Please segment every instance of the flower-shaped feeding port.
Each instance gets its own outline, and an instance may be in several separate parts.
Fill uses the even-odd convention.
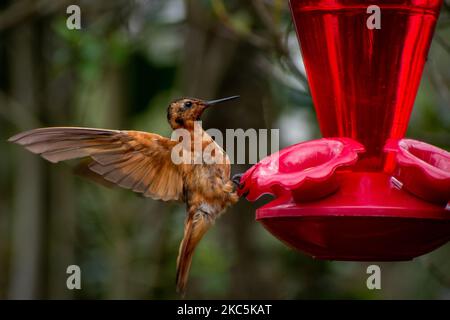
[[[337,191],[339,187],[339,183],[336,177],[336,169],[343,167],[348,167],[355,164],[358,159],[358,153],[364,152],[364,148],[360,143],[348,138],[325,138],[292,145],[263,159],[244,174],[241,180],[241,187],[238,191],[240,195],[245,195],[248,200],[255,201],[266,193],[279,197],[292,195],[295,201],[300,202],[313,201],[327,196]]]
[[[440,205],[423,201],[409,192],[399,189],[397,185],[392,183],[390,174],[383,172],[361,172],[355,170],[365,149],[361,144],[349,138],[324,138],[290,146],[265,158],[251,168],[242,176],[239,194],[253,202],[265,194],[272,194],[276,199],[257,210],[257,219],[272,234],[290,246],[320,259],[375,261],[407,260],[430,251],[450,240],[450,213]],[[411,151],[435,166],[446,168],[445,151],[417,142],[413,143],[409,140],[392,140],[386,146],[387,150],[399,151],[399,145],[414,145],[416,150],[432,150],[433,153],[427,156],[417,151]],[[438,190],[449,192],[447,187],[439,184]],[[433,176],[432,184],[437,182],[441,176]],[[400,181],[404,175],[398,175]],[[419,177],[419,183],[424,180]]]
[[[256,218],[270,233],[291,247],[320,259],[362,261],[390,261],[409,260],[437,248],[450,240],[450,213],[443,206],[425,201],[399,188],[391,182],[391,175],[381,172],[360,172],[349,169],[337,170],[324,181],[337,181],[338,189],[334,192],[318,199],[305,202],[296,200],[295,193],[269,192],[279,197],[256,211]],[[257,182],[264,181],[264,172],[256,167],[249,169],[242,191],[255,199],[261,194],[268,193],[266,187],[262,188]],[[301,192],[305,184],[298,187],[297,192]],[[292,176],[304,176],[298,173],[292,172]],[[305,173],[312,168],[305,168]]]
[[[393,174],[397,181],[401,183],[402,188],[419,197],[428,201],[443,205],[447,204],[450,200],[450,153],[444,150],[424,142],[411,139],[392,139],[385,145],[385,151],[395,153],[395,168]]]
[[[405,134],[441,5],[443,0],[290,0],[290,6],[301,50],[309,85],[321,132],[326,139],[302,143],[280,151],[256,164],[242,177],[243,187],[240,192],[252,201],[266,193],[274,195],[276,199],[256,210],[256,218],[269,232],[288,245],[317,258],[337,260],[368,261],[408,260],[436,249],[450,240],[450,212],[443,203],[448,200],[448,154],[437,148],[408,140],[402,140],[397,144],[390,143],[384,150],[387,141],[399,141]],[[381,16],[381,28],[369,28],[367,8],[374,5],[379,8]]]

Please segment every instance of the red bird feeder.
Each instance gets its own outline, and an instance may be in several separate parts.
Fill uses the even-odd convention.
[[[257,210],[256,217],[268,231],[287,244],[319,259],[370,261],[408,260],[436,249],[450,240],[450,212],[446,207],[450,197],[450,153],[422,142],[404,138],[442,0],[291,0],[290,5],[322,134],[325,138],[294,145],[267,157],[247,171],[241,179],[242,185],[240,192],[252,201],[267,193],[274,195],[276,199]],[[374,4],[380,8],[381,28],[370,28],[367,21],[371,14],[367,9]]]

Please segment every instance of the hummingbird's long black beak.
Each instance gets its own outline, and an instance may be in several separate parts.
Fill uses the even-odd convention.
[[[238,95],[234,96],[233,96],[221,99],[209,101],[206,101],[205,104],[207,107],[215,105],[221,103],[231,100],[237,99],[241,97]]]

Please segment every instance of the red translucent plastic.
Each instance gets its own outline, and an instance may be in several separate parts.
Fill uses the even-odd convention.
[[[357,162],[359,153],[364,151],[364,147],[356,141],[346,138],[324,138],[294,145],[284,149],[265,158],[244,174],[240,181],[244,187],[238,191],[240,195],[246,194],[247,200],[254,201],[265,194],[271,194],[280,197],[287,193],[291,194],[297,202],[316,200],[335,192],[339,186],[335,178],[335,171],[341,167],[349,167]]]
[[[402,138],[406,130],[442,1],[435,0],[290,0],[291,7],[309,83],[321,130],[324,137],[332,137],[343,136],[352,138],[360,142],[367,148],[359,165],[364,170],[377,170],[384,165],[383,147],[387,138]],[[369,5],[378,5],[381,10],[381,29],[370,29],[366,27],[366,22],[370,15],[367,11]]]
[[[318,201],[299,204],[292,200],[278,199],[257,210],[257,220],[263,224],[265,228],[278,238],[290,246],[321,259],[376,261],[408,260],[437,248],[450,240],[450,213],[441,206],[425,202],[411,194],[398,189],[391,183],[389,175],[384,173],[350,172],[338,172],[337,176],[340,186],[337,192]]]
[[[265,159],[250,169],[241,180],[243,184],[241,192],[253,200],[265,193],[273,194],[277,198],[256,211],[257,219],[275,236],[289,245],[317,258],[341,260],[408,260],[437,248],[450,240],[450,211],[446,208],[449,192],[449,156],[444,150],[412,140],[400,140],[405,134],[442,0],[291,0],[291,9],[295,23],[314,103],[322,133],[327,139],[308,142],[289,147]],[[377,5],[381,10],[381,29],[368,29],[366,23],[371,13],[366,12],[369,5]],[[272,166],[278,162],[280,166],[278,171]]]
[[[395,152],[395,168],[393,174],[396,179],[400,182],[403,188],[415,195],[429,201],[444,205],[450,201],[450,153],[444,150],[423,142],[411,139],[403,139],[399,140],[391,140],[386,144],[385,151]]]

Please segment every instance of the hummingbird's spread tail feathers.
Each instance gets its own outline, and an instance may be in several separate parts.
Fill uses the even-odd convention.
[[[189,274],[191,264],[194,251],[199,242],[208,230],[212,224],[209,218],[201,211],[197,211],[193,214],[189,214],[185,223],[184,236],[180,245],[177,261],[176,284],[177,288],[177,292],[184,296]]]

